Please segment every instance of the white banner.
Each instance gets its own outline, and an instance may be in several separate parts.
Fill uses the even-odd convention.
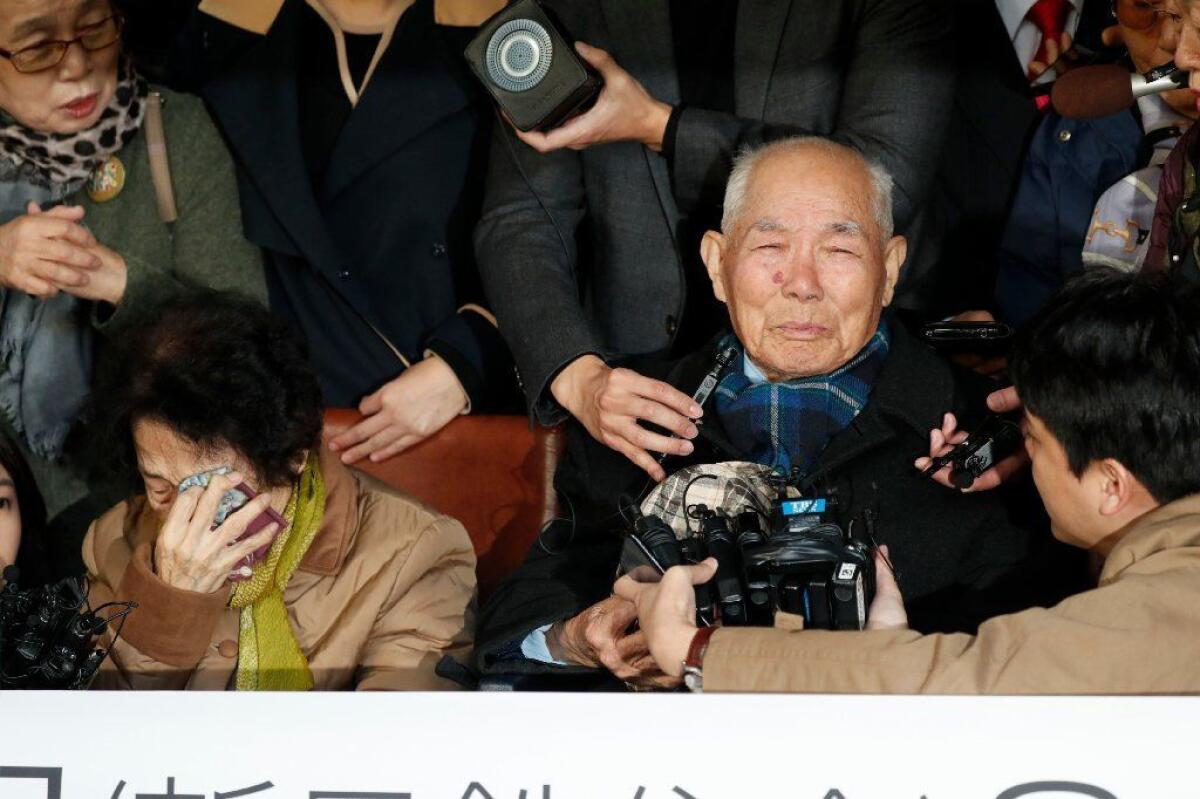
[[[497,694],[363,694],[255,695],[179,693],[105,693],[73,694],[0,692],[0,799],[588,799],[767,799],[1020,799],[1156,799],[1200,797],[1200,698],[1014,698]]]

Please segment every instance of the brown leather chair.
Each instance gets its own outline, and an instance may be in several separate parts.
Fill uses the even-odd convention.
[[[478,560],[477,575],[481,602],[488,596],[500,580],[519,565],[544,524],[554,516],[557,507],[552,481],[562,447],[561,429],[531,428],[524,416],[460,416],[433,437],[380,464],[361,460],[355,467],[461,521],[471,537]],[[357,410],[328,409],[325,415],[325,433],[327,440],[361,420]]]

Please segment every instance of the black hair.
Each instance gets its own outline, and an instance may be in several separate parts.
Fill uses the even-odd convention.
[[[46,550],[46,507],[28,463],[13,439],[0,430],[0,462],[13,482],[20,516],[21,536],[15,564],[19,570],[19,581],[23,589],[43,584],[51,577]]]
[[[319,445],[324,411],[318,379],[308,359],[306,344],[292,328],[257,303],[237,295],[204,290],[162,304],[154,318],[126,329],[115,342],[117,356],[110,359],[96,395],[100,430],[110,454],[115,454],[132,474],[137,467],[132,428],[139,421],[154,420],[202,448],[228,446],[246,458],[266,487],[282,486],[294,480],[296,463],[301,452]]]
[[[1026,410],[1038,417],[1064,448],[1072,471],[1079,477],[1091,462],[1113,457],[1130,471],[1160,504],[1200,491],[1200,290],[1166,274],[1127,274],[1108,268],[1091,270],[1071,280],[1017,337],[1009,369]]]

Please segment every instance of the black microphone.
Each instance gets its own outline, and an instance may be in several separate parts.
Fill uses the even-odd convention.
[[[81,580],[69,578],[50,585],[23,589],[18,583],[19,574],[14,567],[7,567],[3,573],[7,585],[0,592],[0,688],[47,689],[84,689],[108,652],[96,647],[97,636],[137,606],[131,602],[110,602],[94,610],[88,607],[86,586]],[[115,610],[109,615],[101,618],[100,613],[111,608]],[[117,624],[114,639],[121,634]]]
[[[1172,61],[1141,74],[1131,73],[1121,66],[1114,64],[1089,66],[1073,69],[1054,82],[1050,93],[1052,106],[1061,116],[1072,119],[1093,119],[1115,114],[1132,106],[1139,98],[1186,87],[1191,73],[1180,69]]]

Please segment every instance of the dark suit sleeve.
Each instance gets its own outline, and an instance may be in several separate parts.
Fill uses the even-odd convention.
[[[948,39],[950,14],[941,0],[872,0],[862,5],[845,70],[837,122],[829,137],[857,149],[882,163],[895,180],[894,215],[897,229],[904,229],[922,202],[933,177],[952,102],[953,78]],[[729,114],[687,107],[681,109],[674,130],[672,175],[675,199],[685,215],[701,207],[720,206],[733,157],[744,147],[791,136],[818,133],[798,126],[745,119]]]
[[[520,655],[520,644],[534,629],[570,618],[611,595],[620,549],[620,537],[617,531],[574,531],[569,521],[554,522],[535,542],[522,566],[501,584],[482,611],[476,634],[475,656],[477,669],[482,673],[532,673],[590,671],[581,667],[568,667],[528,660]]]
[[[584,354],[601,352],[600,340],[583,314],[576,275],[576,232],[586,209],[580,153],[568,150],[541,155],[516,138],[508,123],[495,124],[482,213],[475,235],[476,256],[487,295],[511,349],[533,417],[543,424],[555,424],[567,416],[549,397],[549,383],[563,367]]]
[[[469,399],[472,414],[512,412],[516,397],[511,355],[489,312],[480,305],[468,305],[441,322],[433,331],[427,346],[428,350],[442,358],[453,370]]]
[[[624,457],[595,441],[578,423],[568,424],[565,456],[556,473],[555,486],[560,498],[560,519],[556,520],[535,540],[523,564],[500,585],[482,609],[476,634],[475,662],[482,674],[585,673],[595,670],[552,665],[523,659],[519,644],[536,628],[572,617],[612,594],[623,537],[623,524],[617,511],[619,496],[637,494],[637,486],[645,485],[644,475]]]

